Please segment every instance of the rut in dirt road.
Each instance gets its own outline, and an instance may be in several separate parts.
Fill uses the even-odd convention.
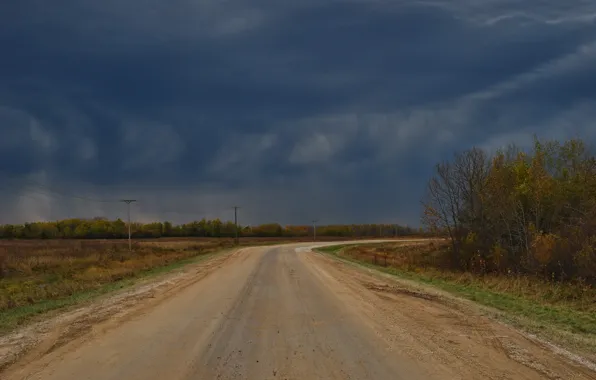
[[[203,279],[119,325],[97,326],[89,336],[67,344],[30,363],[21,363],[8,371],[3,379],[175,379],[414,379],[594,379],[594,373],[569,363],[524,339],[520,334],[486,320],[457,312],[429,297],[418,297],[407,293],[391,294],[386,286],[364,273],[307,250],[297,250],[294,246],[248,249]]]

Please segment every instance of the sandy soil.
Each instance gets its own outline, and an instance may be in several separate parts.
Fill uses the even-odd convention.
[[[484,317],[471,306],[455,305],[432,293],[420,291],[305,249],[307,243],[273,247],[249,248],[219,256],[155,283],[142,286],[29,328],[0,340],[0,359],[17,361],[0,374],[3,379],[351,379],[596,379],[596,372],[506,326]]]

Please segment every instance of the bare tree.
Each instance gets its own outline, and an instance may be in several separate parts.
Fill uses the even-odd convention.
[[[457,235],[460,228],[459,219],[461,212],[461,190],[454,179],[454,173],[453,166],[448,162],[444,162],[436,166],[436,175],[430,179],[427,188],[427,195],[426,199],[423,203],[425,211],[424,212],[423,222],[433,230],[441,229],[447,231],[451,241],[453,253],[452,260],[453,265],[457,266],[459,262],[460,237]]]

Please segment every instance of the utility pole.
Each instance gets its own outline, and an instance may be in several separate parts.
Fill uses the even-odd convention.
[[[312,220],[313,226],[313,241],[316,241],[316,223],[319,221],[317,220]]]
[[[130,208],[130,204],[134,202],[136,202],[136,200],[130,199],[121,200],[121,202],[123,202],[127,204],[128,222],[128,237],[129,247],[129,251],[132,251],[131,232],[131,225]]]
[[[239,244],[238,229],[237,214],[237,210],[241,207],[237,206],[234,206],[234,213],[235,231],[235,244],[237,245]]]

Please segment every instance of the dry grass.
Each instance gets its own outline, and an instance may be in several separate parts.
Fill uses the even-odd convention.
[[[234,241],[227,239],[209,241],[176,243],[170,242],[159,244],[136,243],[133,251],[129,253],[127,241],[0,241],[0,312],[44,301],[70,296],[78,292],[96,289],[108,283],[134,277],[145,271],[232,246]]]
[[[511,295],[545,305],[560,306],[568,307],[583,312],[596,312],[596,289],[582,282],[551,282],[545,281],[540,278],[524,275],[502,275],[496,274],[478,275],[467,272],[455,272],[443,269],[447,267],[446,255],[443,253],[447,244],[439,241],[414,245],[409,244],[391,243],[349,246],[342,249],[340,255],[363,262],[384,267],[394,268],[403,271],[423,275],[430,279],[441,280],[464,286],[472,286],[494,292]]]
[[[420,271],[421,269],[438,268],[445,266],[445,261],[442,254],[442,250],[445,245],[442,241],[431,241],[433,242],[408,243],[385,243],[361,245],[351,245],[342,250],[341,254],[358,260],[385,267],[391,267],[398,268],[409,271]]]

